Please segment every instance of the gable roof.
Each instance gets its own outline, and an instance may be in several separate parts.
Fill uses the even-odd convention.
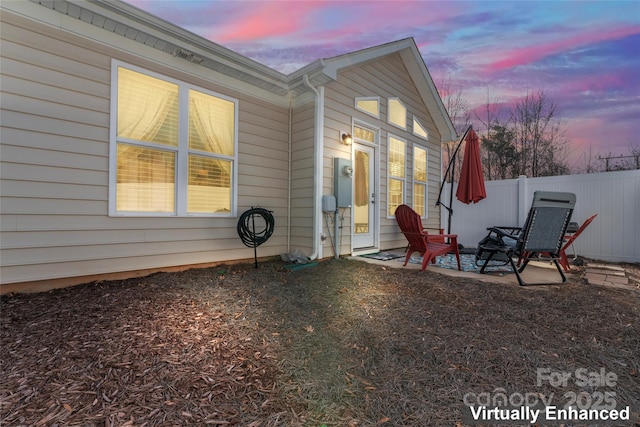
[[[27,2],[3,2],[2,8],[74,33],[90,34],[96,42],[109,44],[101,31],[106,31],[153,49],[177,57],[256,87],[281,99],[307,90],[303,83],[305,74],[314,86],[323,85],[337,79],[339,71],[379,59],[385,56],[398,53],[413,79],[421,98],[431,114],[443,141],[456,140],[456,132],[413,38],[408,38],[324,59],[319,59],[288,75],[280,72],[157,17],[120,0],[92,0],[81,2],[65,0],[31,0]],[[53,19],[35,9],[39,5],[74,19]],[[79,30],[78,21],[84,24],[84,31]],[[96,28],[100,30],[97,34],[90,32]]]
[[[318,60],[292,73],[288,77],[292,89],[296,88],[303,75],[308,75],[309,81],[315,85],[323,85],[337,78],[339,71],[364,64],[392,54],[399,54],[404,64],[411,76],[414,84],[422,100],[432,115],[437,129],[441,136],[443,142],[457,140],[457,134],[431,76],[417,47],[414,39],[410,37],[396,41],[325,59]]]

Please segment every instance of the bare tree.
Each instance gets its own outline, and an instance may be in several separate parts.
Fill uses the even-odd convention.
[[[504,113],[503,110],[503,102],[495,98],[491,99],[489,91],[487,91],[487,100],[484,106],[484,116],[482,117],[476,113],[476,120],[483,125],[484,130],[488,131],[495,126],[507,126],[507,121],[503,120]]]
[[[517,162],[518,155],[515,145],[515,136],[514,131],[510,129],[509,112],[501,101],[497,99],[491,99],[488,90],[487,95],[487,101],[484,106],[483,113],[483,117],[476,113],[476,119],[486,131],[485,136],[481,136],[481,149],[483,165],[483,171],[486,178],[490,180],[495,179],[504,179],[518,176],[517,175],[515,166]]]
[[[630,156],[633,160],[631,162],[629,169],[640,169],[640,145],[631,143],[629,148],[630,152]]]
[[[602,167],[601,162],[598,162],[599,158],[594,155],[591,145],[587,152],[583,152],[581,158],[581,162],[573,172],[580,173],[595,173],[602,172]]]
[[[629,155],[613,155],[610,153],[606,156],[599,156],[598,159],[604,163],[604,171],[618,171],[640,169],[640,149],[631,147]]]
[[[457,133],[461,135],[465,132],[470,122],[470,114],[468,104],[464,97],[460,87],[453,87],[450,74],[446,79],[443,79],[439,89],[439,93],[446,109]],[[457,141],[451,141],[443,144],[442,157],[443,170],[446,170],[449,163],[457,147]],[[459,177],[462,161],[456,161],[456,167],[454,171],[454,176]],[[462,152],[459,152],[457,158],[462,160]]]
[[[526,96],[510,109],[497,99],[491,100],[488,92],[483,115],[476,114],[475,120],[483,129],[475,129],[481,137],[481,147],[485,177],[489,179],[500,179],[515,178],[520,175],[532,177],[569,174],[569,168],[567,164],[569,142],[566,138],[561,122],[557,117],[557,105],[547,98],[543,90],[532,93],[527,92]],[[451,79],[442,82],[440,94],[458,133],[463,134],[471,121],[468,105],[460,89],[452,90]],[[443,168],[447,168],[457,146],[455,141],[443,145]],[[462,161],[458,161],[453,172],[455,177],[459,177]],[[462,150],[457,157],[462,158]]]
[[[640,169],[640,144],[629,142],[629,153],[623,156],[624,159],[621,170],[627,170]]]
[[[463,97],[462,88],[453,86],[450,75],[441,82],[439,93],[446,109],[457,133],[460,134],[464,132],[470,123],[470,115],[468,101]]]
[[[543,90],[533,93],[527,93],[525,97],[515,105],[512,115],[519,161],[517,167],[518,174],[525,175],[532,177],[558,175],[567,173],[569,169],[566,162],[568,150],[567,149],[568,141],[565,136],[559,120],[556,118],[557,108],[556,104],[547,99]]]
[[[489,130],[486,137],[481,137],[482,146],[486,155],[486,160],[484,163],[484,173],[487,179],[507,179],[517,176],[514,172],[516,166],[518,162],[518,155],[515,144],[515,136],[514,131],[503,125],[495,124]]]

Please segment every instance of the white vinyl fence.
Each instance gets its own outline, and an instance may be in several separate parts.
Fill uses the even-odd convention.
[[[486,228],[493,226],[523,226],[533,198],[533,193],[538,190],[571,192],[576,194],[577,202],[571,221],[581,224],[590,216],[597,213],[597,217],[574,242],[574,247],[577,254],[587,258],[604,261],[640,263],[640,170],[591,174],[530,178],[522,176],[517,179],[494,181],[485,181],[487,197],[476,204],[464,204],[456,199],[455,194],[458,183],[454,183],[451,233],[458,235],[458,242],[467,247],[474,247],[487,233]],[[450,183],[446,183],[443,190],[442,200],[445,205],[449,206]],[[446,209],[442,208],[441,223],[447,233],[448,213]],[[573,250],[569,249],[568,256],[572,256]]]

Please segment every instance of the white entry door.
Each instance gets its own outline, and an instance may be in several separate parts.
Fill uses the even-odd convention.
[[[353,180],[354,184],[353,199],[353,245],[354,251],[376,247],[376,217],[375,213],[377,201],[375,191],[375,148],[367,145],[354,143],[354,171]]]

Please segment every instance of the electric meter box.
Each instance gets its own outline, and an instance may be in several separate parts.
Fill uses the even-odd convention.
[[[338,208],[342,208],[351,207],[352,203],[352,194],[353,166],[351,160],[336,157],[334,160],[334,194]]]

